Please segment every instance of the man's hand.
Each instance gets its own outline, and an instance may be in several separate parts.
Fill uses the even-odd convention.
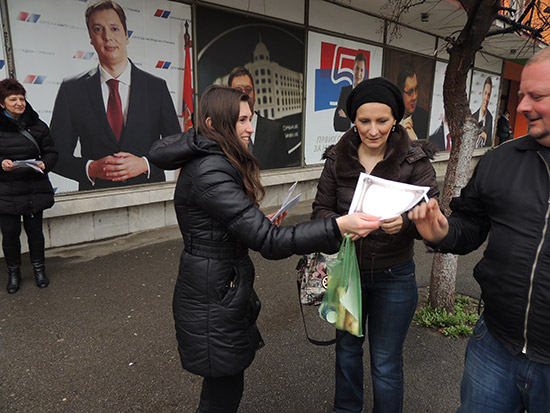
[[[90,178],[96,178],[114,181],[123,181],[139,175],[148,171],[147,162],[142,158],[126,152],[120,152],[113,155],[107,156],[96,161],[91,162],[89,166],[89,174]]]
[[[417,140],[418,138],[414,130],[413,119],[412,121],[412,116],[410,116],[402,120],[401,124],[407,131],[410,139],[413,140]]]
[[[447,235],[449,230],[448,221],[441,211],[438,202],[433,198],[427,203],[424,202],[411,210],[408,215],[409,219],[415,222],[417,230],[424,239],[430,242],[438,243],[444,239]]]
[[[485,146],[486,141],[487,137],[487,133],[484,131],[480,133],[476,142],[476,146],[474,147],[479,148]]]
[[[337,113],[339,117],[346,118],[347,116],[343,109],[338,109]]]

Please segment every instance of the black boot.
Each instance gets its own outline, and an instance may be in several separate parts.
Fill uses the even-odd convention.
[[[45,263],[42,259],[41,261],[33,261],[32,264],[34,272],[34,275],[36,283],[39,288],[46,288],[49,284],[49,280],[46,275],[45,268]]]
[[[8,278],[7,291],[9,294],[13,294],[17,292],[19,290],[20,286],[21,276],[20,271],[20,267],[18,266],[9,266],[8,269]]]

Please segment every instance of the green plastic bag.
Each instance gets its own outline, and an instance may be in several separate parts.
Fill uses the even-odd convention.
[[[337,258],[327,263],[328,282],[328,286],[319,308],[319,314],[321,318],[325,320],[338,329],[347,331],[352,334],[359,337],[363,337],[362,324],[362,300],[360,275],[354,242],[350,240],[349,234],[344,239],[338,254]]]

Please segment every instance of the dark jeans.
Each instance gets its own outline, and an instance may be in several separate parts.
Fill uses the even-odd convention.
[[[204,378],[202,388],[200,399],[200,404],[197,413],[237,413],[244,389],[244,371],[233,376],[217,378]]]
[[[0,227],[2,234],[2,246],[6,262],[9,267],[21,266],[21,245],[20,241],[21,227],[21,215],[10,215],[0,214]],[[44,252],[45,244],[42,226],[43,212],[32,215],[23,215],[23,225],[27,234],[29,250],[31,262],[44,262]]]
[[[362,284],[363,326],[367,321],[368,329],[363,331],[368,335],[373,393],[374,412],[401,412],[403,405],[403,347],[406,335],[418,301],[418,293],[415,276],[415,265],[412,260],[406,263],[389,268],[361,272]],[[335,413],[358,413],[363,411],[363,344],[366,337],[357,337],[345,332],[345,337],[336,344],[336,387],[334,409]]]
[[[521,413],[526,410],[530,413],[550,413],[550,365],[530,361],[524,354],[513,355],[507,351],[489,331],[482,315],[475,328],[474,332],[467,345],[464,371],[461,386],[461,405],[457,412],[478,413]]]

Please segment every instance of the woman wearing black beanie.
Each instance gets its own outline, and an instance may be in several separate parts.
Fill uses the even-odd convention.
[[[324,169],[318,183],[317,193],[313,206],[312,218],[336,217],[347,214],[360,173],[365,172],[378,177],[414,185],[430,186],[429,197],[438,197],[439,193],[435,172],[429,160],[432,152],[426,153],[419,143],[411,143],[407,132],[399,124],[404,112],[404,104],[399,89],[390,80],[380,77],[363,81],[352,90],[347,101],[347,113],[354,126],[345,133],[336,145],[328,148],[324,154],[325,162]],[[363,299],[363,330],[368,337],[370,353],[374,412],[401,412],[403,408],[403,346],[408,329],[416,308],[418,297],[413,256],[415,238],[420,238],[414,224],[405,213],[400,216],[382,221],[379,229],[356,241],[361,278]],[[363,345],[365,338],[338,331],[345,336],[336,344],[336,378],[334,412],[340,413],[362,412],[364,406],[363,395]]]

